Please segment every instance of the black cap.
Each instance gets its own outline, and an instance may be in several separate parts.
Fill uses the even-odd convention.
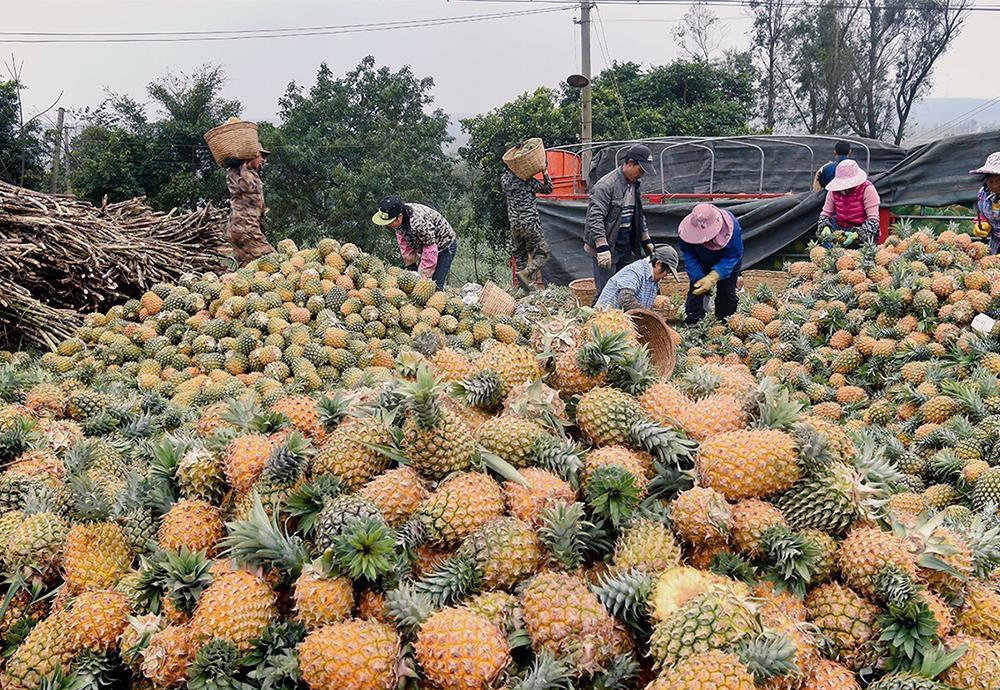
[[[373,223],[380,225],[386,225],[390,223],[402,214],[404,210],[404,203],[399,195],[390,195],[383,198],[379,203],[378,210],[374,215],[372,219]]]
[[[626,161],[631,160],[635,161],[643,170],[646,174],[655,175],[656,171],[653,162],[653,157],[651,151],[647,146],[640,144],[635,144],[628,149],[625,156]]]

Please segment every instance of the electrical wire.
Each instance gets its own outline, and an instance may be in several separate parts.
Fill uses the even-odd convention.
[[[624,100],[617,82],[617,78],[613,69],[614,65],[610,55],[610,50],[599,5],[595,5],[599,31],[597,32],[598,44],[604,57],[606,66],[611,78],[612,85],[626,129],[630,139],[635,137],[625,107]]]
[[[434,27],[539,15],[573,10],[572,5],[544,8],[462,16],[375,23],[272,29],[160,32],[29,32],[5,31],[0,33],[5,43],[38,44],[69,43],[157,43],[246,40],[335,35]]]
[[[599,0],[599,4],[606,6],[686,6],[700,4],[711,6],[752,7],[752,0]],[[541,4],[565,6],[579,6],[578,0],[450,0],[457,2],[512,4]],[[927,2],[912,1],[906,2],[891,2],[875,5],[874,9],[923,9],[927,7]],[[1000,12],[1000,5],[971,5],[964,9],[970,12]],[[785,2],[785,6],[805,8],[816,7],[819,3],[800,0],[796,2]],[[857,3],[833,4],[827,3],[823,6],[833,9],[851,9],[856,7]]]

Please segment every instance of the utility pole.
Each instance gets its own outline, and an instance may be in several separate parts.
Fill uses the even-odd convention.
[[[59,189],[60,163],[60,159],[63,143],[63,131],[65,110],[63,107],[59,107],[57,116],[56,131],[54,139],[52,155],[52,167],[50,183],[50,191],[53,195],[58,193]]]
[[[590,31],[591,25],[590,13],[592,0],[581,0],[580,4],[581,50],[581,71],[587,82],[581,92],[581,128],[580,139],[584,150],[582,154],[582,177],[585,182],[588,178],[590,169],[592,156],[589,145],[592,141],[592,101]]]

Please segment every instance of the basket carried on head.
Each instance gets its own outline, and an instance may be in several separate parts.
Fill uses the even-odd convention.
[[[652,363],[663,378],[669,378],[673,372],[676,363],[675,342],[676,335],[663,319],[659,315],[652,311],[644,309],[634,309],[627,312],[637,329],[640,342],[647,346]]]
[[[546,155],[542,138],[534,137],[528,139],[521,143],[512,147],[505,152],[502,158],[512,173],[522,180],[527,180],[546,169]]]
[[[517,303],[515,299],[499,286],[492,281],[488,281],[484,286],[479,296],[479,303],[482,313],[489,317],[494,317],[502,315],[512,315],[517,307]]]
[[[258,137],[258,129],[256,123],[245,121],[235,120],[231,117],[231,121],[205,132],[204,138],[211,152],[216,163],[221,166],[225,166],[227,159],[238,160],[252,160],[260,154],[261,148]]]

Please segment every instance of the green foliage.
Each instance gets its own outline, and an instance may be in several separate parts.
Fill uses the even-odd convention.
[[[27,121],[22,129],[18,90],[24,90],[25,86],[14,80],[0,81],[0,180],[28,187],[37,187],[44,182],[46,149],[41,126],[38,119]]]
[[[189,75],[166,75],[150,83],[146,91],[162,114],[158,119],[151,118],[145,105],[127,96],[111,94],[97,109],[83,113],[86,124],[74,141],[74,155],[71,182],[74,193],[94,203],[100,204],[104,194],[113,202],[145,194],[153,208],[165,211],[175,207],[191,209],[207,201],[222,203],[226,198],[225,174],[214,162],[202,136],[207,130],[240,113],[242,107],[238,101],[222,99],[220,93],[226,79],[220,66],[203,66]]]
[[[262,130],[262,144],[272,152],[265,178],[270,228],[303,243],[332,235],[359,244],[364,250],[385,252],[395,246],[391,232],[376,233],[369,219],[382,196],[395,192],[407,200],[442,208],[453,188],[452,165],[442,147],[451,139],[447,132],[448,116],[440,109],[429,112],[433,79],[416,77],[408,66],[395,71],[376,65],[374,57],[368,56],[353,70],[338,78],[325,63],[319,67],[315,84],[307,90],[293,82],[279,101],[280,125]]]

